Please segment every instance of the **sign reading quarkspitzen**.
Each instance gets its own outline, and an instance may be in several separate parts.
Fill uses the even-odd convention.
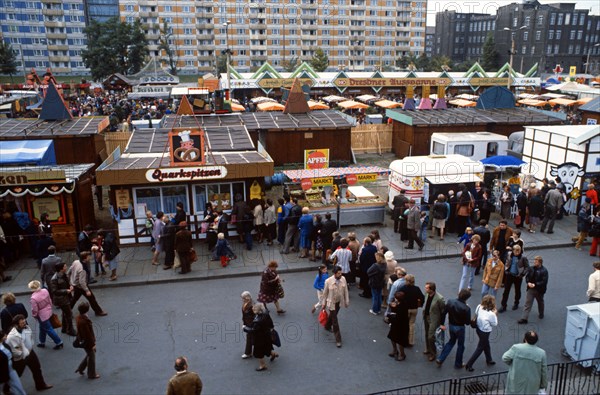
[[[145,175],[147,180],[150,182],[172,182],[199,181],[213,179],[221,179],[227,177],[227,168],[223,166],[204,166],[200,167],[172,167],[152,169],[148,170]]]

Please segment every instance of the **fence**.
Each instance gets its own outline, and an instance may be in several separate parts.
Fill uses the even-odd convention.
[[[547,394],[558,395],[600,394],[600,358],[572,362],[548,364],[548,383]],[[384,392],[375,393],[377,395],[433,394],[461,395],[474,394],[504,395],[508,371],[461,378],[455,378],[418,385],[401,388]]]
[[[126,146],[132,134],[131,132],[108,132],[104,134],[104,137],[107,153],[109,156],[119,145],[123,153]]]
[[[351,135],[351,141],[352,149],[357,153],[376,153],[380,154],[392,151],[392,125],[384,124],[361,124],[352,128]]]

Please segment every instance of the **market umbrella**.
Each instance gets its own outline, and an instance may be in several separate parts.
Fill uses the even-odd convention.
[[[571,106],[577,103],[577,101],[563,98],[555,98],[557,99],[553,99],[549,100],[549,103],[553,105],[560,105],[567,106]]]
[[[594,99],[591,97],[583,97],[585,98],[581,98],[575,103],[578,105],[583,105],[589,102]]]
[[[329,106],[323,103],[318,102],[310,100],[307,102],[310,110],[326,110],[330,109]]]
[[[375,102],[374,105],[384,108],[389,109],[401,107],[403,107],[404,106],[400,103],[388,100],[382,100]]]
[[[454,105],[460,107],[474,107],[478,104],[475,102],[463,99],[455,99],[453,100],[448,101],[448,104]]]
[[[372,100],[376,100],[378,98],[375,96],[366,94],[357,97],[354,99],[363,102],[367,102]]]
[[[342,102],[347,100],[346,98],[339,96],[335,95],[332,95],[324,97],[323,96],[322,100],[329,103],[334,102]]]
[[[260,111],[283,111],[285,108],[285,106],[281,104],[274,102],[265,102],[257,104],[257,109]]]
[[[232,111],[237,112],[241,112],[245,111],[245,107],[239,104],[231,102],[231,107]]]
[[[369,107],[368,105],[354,101],[350,100],[338,103],[338,107],[339,106],[345,109],[365,109]]]
[[[506,155],[499,155],[497,156],[492,156],[483,159],[479,161],[486,166],[493,167],[502,170],[511,167],[520,167],[526,163],[520,159],[512,156]]]
[[[517,102],[518,104],[527,106],[538,107],[542,107],[548,104],[548,102],[542,100],[528,99],[522,99]]]

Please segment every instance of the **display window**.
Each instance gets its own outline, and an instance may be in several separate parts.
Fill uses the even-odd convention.
[[[136,213],[144,213],[149,209],[155,216],[158,211],[161,211],[166,214],[174,214],[176,211],[176,204],[179,202],[183,203],[185,212],[189,212],[187,190],[186,186],[180,186],[153,187],[147,188],[134,188],[134,197],[136,205]],[[136,214],[136,217],[142,217],[138,214]]]
[[[207,202],[211,202],[214,208],[218,210],[229,211],[233,205],[235,196],[239,195],[245,200],[245,191],[244,182],[234,182],[232,183],[209,184],[203,185],[194,185],[194,191],[195,213],[203,213],[205,210]]]

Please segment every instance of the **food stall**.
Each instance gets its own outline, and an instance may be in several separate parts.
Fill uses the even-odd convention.
[[[328,168],[318,169],[288,170],[282,172],[290,180],[284,184],[288,194],[296,198],[301,206],[310,208],[312,214],[323,214],[330,213],[337,217],[339,226],[384,223],[386,201],[385,190],[389,170],[378,166],[359,167]]]

